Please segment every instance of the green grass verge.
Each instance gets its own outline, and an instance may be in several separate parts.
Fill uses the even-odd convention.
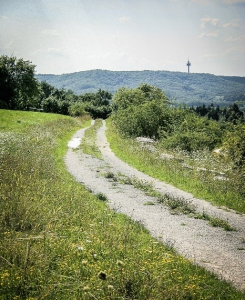
[[[102,120],[100,119],[96,119],[94,125],[93,125],[85,131],[84,137],[80,146],[81,150],[82,148],[83,153],[85,153],[98,158],[101,159],[102,159],[102,155],[99,149],[96,144],[96,140],[97,130],[101,127],[102,123]]]
[[[24,130],[30,128],[32,125],[45,123],[45,122],[58,119],[56,114],[44,114],[40,112],[35,112],[35,114],[30,114],[30,112],[24,111],[16,111],[2,110],[1,108],[0,113],[1,117],[0,126],[0,132],[11,130],[13,132],[19,132]]]
[[[1,132],[0,159],[1,180],[0,187],[0,299],[60,299],[155,299],[245,299],[245,295],[210,273],[178,255],[169,247],[165,247],[150,236],[148,232],[139,224],[120,214],[109,210],[104,200],[92,195],[80,184],[75,181],[66,170],[63,158],[67,150],[67,142],[74,132],[83,125],[77,120],[66,117],[43,114],[44,122],[35,121],[26,128],[19,123],[18,133],[12,130],[19,118],[14,113],[0,110],[0,116],[7,118],[10,113],[12,119],[5,128],[5,132]],[[35,118],[36,113],[29,113],[24,116],[26,122]]]
[[[147,148],[141,147],[137,141],[132,139],[122,138],[117,134],[110,120],[107,120],[107,138],[114,153],[120,158],[141,171],[153,177],[166,182],[191,193],[196,197],[205,199],[219,206],[225,206],[238,212],[245,213],[245,200],[236,185],[236,177],[231,175],[230,180],[214,180],[214,174],[207,171],[201,171],[194,168],[189,168],[178,159],[163,159],[159,158],[159,153],[155,153],[148,150]]]

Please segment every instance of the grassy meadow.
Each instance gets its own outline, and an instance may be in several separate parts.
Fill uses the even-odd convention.
[[[69,174],[65,167],[64,156],[67,150],[67,143],[76,130],[88,126],[88,119],[83,120],[57,115],[33,112],[23,112],[0,110],[0,281],[0,300],[26,299],[30,300],[53,299],[65,300],[69,299],[110,299],[139,299],[143,300],[186,299],[245,299],[245,295],[207,271],[197,266],[175,253],[170,245],[163,245],[153,238],[149,234],[142,226],[123,215],[110,210],[104,201],[90,193]]]

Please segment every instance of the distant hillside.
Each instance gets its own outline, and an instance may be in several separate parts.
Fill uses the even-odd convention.
[[[245,77],[239,77],[217,76],[210,74],[191,74],[178,72],[162,71],[119,71],[97,70],[92,70],[60,75],[39,74],[35,77],[40,81],[45,81],[59,89],[63,88],[67,90],[70,89],[77,94],[83,94],[89,92],[95,92],[99,89],[106,90],[113,93],[118,89],[122,87],[135,88],[142,83],[147,83],[158,87],[162,89],[168,97],[178,103],[182,103],[188,105],[213,104],[222,106],[231,104],[235,101],[245,101]]]

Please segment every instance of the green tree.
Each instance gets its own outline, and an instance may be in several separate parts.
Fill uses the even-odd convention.
[[[76,117],[85,115],[86,114],[88,113],[85,110],[85,104],[80,102],[75,102],[75,103],[69,106],[68,111],[69,115]]]
[[[143,92],[144,96],[146,101],[151,101],[153,100],[164,103],[164,104],[169,103],[167,96],[165,95],[161,89],[154,86],[152,86],[148,84],[142,83],[137,89]]]
[[[109,106],[110,104],[110,102],[112,98],[112,94],[110,92],[99,89],[95,95],[95,99],[93,101],[93,105],[98,106]]]
[[[88,112],[93,119],[100,118],[104,119],[108,118],[112,111],[110,103],[112,96],[110,92],[99,89],[96,93],[87,93],[83,95],[79,96],[79,98],[85,105],[85,111]]]
[[[159,105],[164,104],[164,105],[168,103],[168,99],[161,89],[147,84],[141,84],[138,88],[134,89],[128,89],[124,87],[118,90],[114,95],[112,102],[113,110],[116,111],[120,109],[125,109],[132,105],[136,105],[137,106],[142,104],[146,102],[155,101],[157,101]]]
[[[112,102],[112,106],[114,111],[120,110],[123,109],[127,109],[129,106],[134,105],[138,105],[144,102],[145,101],[145,97],[144,92],[138,89],[128,89],[124,87],[122,88],[120,88],[114,95]]]
[[[55,89],[54,87],[45,81],[42,81],[40,84],[41,90],[40,97],[41,101],[42,101],[50,96],[52,96],[53,93]]]
[[[23,59],[18,59],[15,57],[9,57],[4,55],[0,57],[0,100],[1,106],[11,109],[27,109],[32,106],[35,106],[40,90],[39,85],[37,81],[34,76],[35,66],[28,61],[24,61]]]
[[[42,104],[44,112],[59,113],[59,102],[55,97],[51,96],[47,98],[42,102]]]
[[[141,84],[137,89],[130,89],[122,88],[117,91],[113,98],[112,105],[114,113],[113,116],[114,121],[120,133],[127,136],[142,136],[159,138],[159,128],[166,129],[166,113],[168,100],[165,94],[158,88],[145,84]]]

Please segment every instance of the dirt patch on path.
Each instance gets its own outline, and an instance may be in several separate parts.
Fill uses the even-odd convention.
[[[164,243],[172,246],[182,255],[186,257],[195,263],[202,266],[218,275],[218,276],[231,282],[239,289],[245,289],[245,249],[245,245],[244,241],[245,233],[245,216],[237,214],[232,211],[226,211],[215,207],[206,201],[194,198],[191,194],[187,193],[138,171],[116,157],[111,150],[107,141],[105,134],[106,127],[103,121],[103,126],[98,130],[97,139],[97,143],[103,156],[103,160],[98,159],[82,153],[82,151],[69,148],[65,158],[66,165],[69,171],[78,181],[84,185],[94,193],[103,193],[107,197],[110,208],[114,210],[127,215],[133,219],[142,223],[150,232],[155,237]],[[115,174],[121,174],[151,183],[155,190],[163,194],[167,193],[175,197],[180,197],[195,205],[197,211],[201,212],[205,211],[210,215],[227,220],[232,227],[236,228],[236,231],[228,232],[220,228],[210,226],[207,221],[198,219],[191,218],[186,215],[173,215],[168,208],[158,203],[156,198],[147,196],[141,191],[130,185],[120,183],[104,176],[108,172]],[[86,129],[82,129],[77,132],[73,138],[78,138],[82,139]],[[144,205],[151,202],[155,205]]]

